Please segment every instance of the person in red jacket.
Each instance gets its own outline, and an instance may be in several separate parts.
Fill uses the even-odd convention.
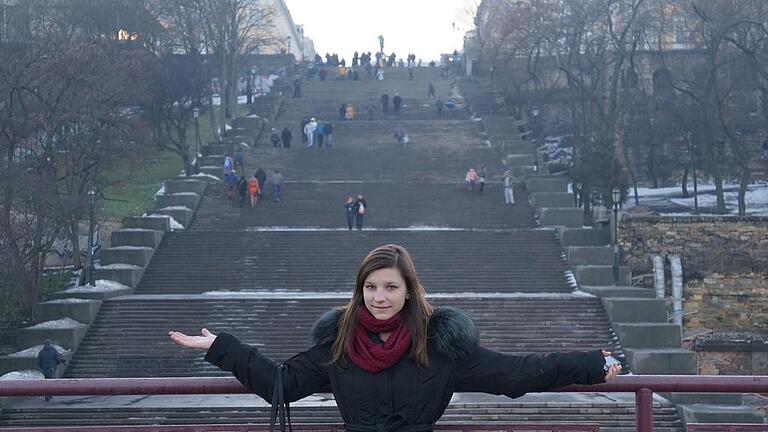
[[[598,384],[614,378],[621,371],[618,365],[607,366],[605,359],[610,353],[601,350],[555,353],[544,355],[507,355],[484,348],[479,343],[479,334],[472,321],[464,312],[448,307],[435,308],[428,302],[409,253],[401,246],[389,244],[374,249],[363,260],[357,272],[354,291],[348,303],[325,313],[312,328],[312,347],[279,364],[267,358],[255,347],[244,344],[234,336],[224,332],[216,335],[203,328],[201,336],[191,336],[175,331],[169,332],[170,339],[183,347],[206,350],[205,360],[234,375],[245,387],[273,404],[273,410],[312,394],[332,392],[345,424],[345,431],[360,432],[376,431],[387,432],[403,431],[429,432],[445,411],[454,392],[483,392],[517,398],[528,392],[540,392],[573,384]]]
[[[258,198],[260,191],[260,185],[258,180],[256,177],[252,177],[252,178],[248,180],[248,191],[250,199],[251,208],[255,207],[257,203]]]

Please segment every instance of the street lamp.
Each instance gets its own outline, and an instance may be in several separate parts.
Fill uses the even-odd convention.
[[[613,286],[619,286],[619,255],[618,232],[618,217],[619,204],[621,197],[621,190],[615,187],[612,192],[613,210],[613,223],[614,227],[613,238]]]
[[[194,170],[197,174],[197,168],[199,165],[200,150],[201,146],[199,126],[199,118],[200,112],[199,107],[195,107],[193,110],[194,125],[195,131],[195,152],[196,158],[195,156]]]
[[[300,37],[301,60],[303,62],[305,61],[304,48],[304,30],[303,25],[298,25],[297,27],[297,31]]]
[[[287,53],[290,54],[291,54],[291,39],[292,39],[290,35],[288,36],[287,37]]]
[[[93,256],[93,244],[95,224],[95,191],[91,189],[88,191],[89,201],[89,227],[87,253],[87,263],[88,281],[89,285],[94,286],[95,284],[95,270]]]

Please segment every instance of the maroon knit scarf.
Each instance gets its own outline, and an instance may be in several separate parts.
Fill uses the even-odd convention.
[[[358,317],[358,321],[354,336],[348,350],[349,359],[358,367],[373,374],[387,369],[397,363],[411,344],[411,333],[403,322],[400,313],[386,320],[379,320],[373,317],[364,305],[360,305]],[[379,333],[391,332],[384,344],[378,344],[371,339],[368,332]]]

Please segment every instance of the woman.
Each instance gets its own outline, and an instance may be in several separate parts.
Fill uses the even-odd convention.
[[[479,178],[478,174],[477,173],[474,168],[470,168],[467,172],[465,176],[465,181],[468,185],[468,190],[470,193],[474,191],[474,187]]]
[[[355,216],[357,213],[358,206],[352,196],[349,196],[346,202],[345,207],[345,211],[348,230],[352,232]]]
[[[428,432],[448,407],[453,392],[481,392],[518,397],[528,392],[542,391],[575,383],[594,384],[613,378],[620,372],[617,365],[604,370],[606,351],[559,353],[542,356],[518,356],[504,355],[479,346],[477,331],[468,315],[451,308],[434,309],[427,301],[410,256],[404,248],[396,245],[386,245],[369,252],[357,272],[355,287],[351,300],[346,305],[324,314],[312,328],[313,347],[278,365],[261,355],[256,348],[241,343],[235,337],[223,332],[217,336],[203,328],[201,337],[170,331],[170,338],[180,346],[207,350],[205,360],[233,374],[241,383],[264,399],[279,403],[281,394],[286,402],[295,401],[317,392],[333,392],[347,431],[361,432],[406,430],[413,432]],[[275,383],[283,390],[273,399]]]

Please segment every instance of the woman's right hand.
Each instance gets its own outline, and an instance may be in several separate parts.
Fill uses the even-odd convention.
[[[174,342],[182,347],[203,350],[207,351],[211,346],[216,338],[216,335],[210,333],[207,329],[203,328],[202,331],[202,336],[190,336],[180,332],[173,331],[169,331],[169,335]]]

